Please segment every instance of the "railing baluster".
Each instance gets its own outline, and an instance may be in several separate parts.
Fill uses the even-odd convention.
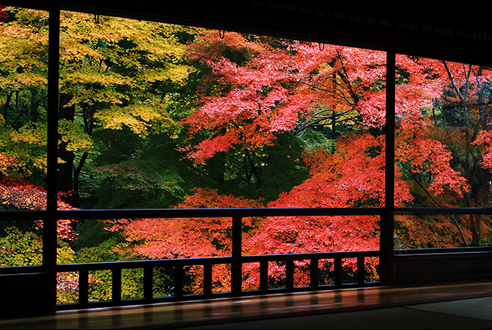
[[[288,289],[292,289],[294,286],[294,261],[292,260],[287,260],[286,263],[286,286]]]
[[[240,293],[242,290],[242,264],[240,263],[232,263],[231,276],[231,291],[235,293]]]
[[[357,256],[357,265],[358,283],[360,284],[364,284],[365,280],[365,269],[364,258],[363,256],[359,256],[358,258]]]
[[[79,308],[87,308],[93,304],[89,301],[89,269],[101,270],[108,269],[112,272],[112,305],[119,305],[122,299],[122,277],[123,269],[130,269],[139,268],[144,270],[144,296],[140,303],[154,299],[153,292],[153,276],[155,267],[171,267],[174,263],[174,297],[181,301],[184,294],[184,271],[190,267],[203,265],[203,296],[197,296],[198,299],[204,296],[212,297],[212,285],[213,265],[217,263],[230,263],[232,267],[231,282],[231,295],[240,295],[242,291],[241,285],[242,281],[242,263],[259,263],[259,291],[269,293],[269,282],[268,271],[270,262],[278,263],[284,259],[286,267],[286,289],[290,291],[301,289],[294,286],[295,260],[310,260],[310,286],[318,289],[321,275],[319,261],[323,259],[332,259],[334,264],[334,281],[336,286],[341,286],[343,281],[343,259],[350,258],[357,258],[357,274],[355,282],[361,285],[367,285],[365,277],[365,258],[380,257],[379,251],[322,253],[315,253],[280,255],[241,256],[238,243],[236,240],[233,245],[233,256],[228,258],[207,258],[203,260],[197,258],[174,260],[169,259],[144,262],[123,262],[116,265],[112,263],[102,263],[82,265],[58,265],[58,272],[78,272],[79,276]],[[236,235],[241,227],[242,218],[234,218],[234,224]],[[73,308],[72,305],[60,305],[61,310]],[[164,299],[166,297],[159,297],[159,301]]]
[[[88,302],[88,270],[86,269],[81,269],[79,272],[79,303],[83,304],[87,304]]]
[[[113,269],[112,270],[112,300],[116,302],[122,301],[121,300],[121,269],[117,268]]]
[[[242,254],[242,217],[233,217],[232,222],[232,257],[240,258]],[[234,293],[240,293],[242,289],[242,262],[233,262],[231,265],[231,291]]]
[[[175,266],[174,269],[175,274],[174,275],[174,287],[175,285],[174,291],[174,295],[177,297],[182,297],[183,295],[183,267],[181,266]]]
[[[319,271],[318,267],[318,263],[319,259],[315,258],[313,259],[311,259],[310,272],[310,286],[313,287],[318,287],[318,271]]]
[[[268,289],[268,261],[261,261],[260,264],[260,290],[265,291],[269,290]]]
[[[212,293],[212,264],[205,264],[204,267],[204,281],[203,286],[205,296],[206,295],[211,295]]]
[[[342,258],[338,257],[336,257],[335,260],[335,285],[341,285],[342,283]]]
[[[145,266],[144,269],[144,298],[147,299],[152,299],[153,297],[153,272],[154,268],[151,266]]]

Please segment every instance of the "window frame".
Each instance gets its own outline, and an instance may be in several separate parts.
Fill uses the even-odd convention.
[[[103,210],[57,210],[57,183],[58,97],[58,79],[59,75],[58,60],[59,53],[58,42],[52,42],[59,39],[60,8],[71,10],[83,10],[89,13],[97,5],[84,7],[74,2],[65,2],[62,7],[58,2],[47,7],[31,1],[11,1],[12,5],[16,5],[49,10],[50,15],[48,81],[48,168],[47,211],[5,211],[1,213],[4,220],[42,220],[44,224],[43,247],[43,266],[9,267],[0,268],[0,274],[15,274],[35,272],[45,272],[49,274],[50,302],[56,304],[56,277],[57,269],[56,224],[59,219],[86,219],[136,217],[145,218],[210,216],[225,217],[238,217],[274,215],[349,215],[381,215],[380,247],[382,272],[382,283],[388,285],[394,283],[394,257],[403,253],[394,250],[394,216],[404,214],[492,214],[492,208],[398,208],[394,207],[395,115],[395,74],[386,75],[386,147],[385,206],[381,208],[357,208],[281,209],[209,209],[193,210],[189,209]],[[327,42],[319,37],[326,31],[322,29],[314,33],[308,28],[301,29],[299,33],[293,33],[291,25],[281,32],[282,27],[243,20],[233,29],[240,32],[261,33],[277,36],[285,36],[322,42]],[[386,51],[387,60],[387,72],[395,72],[396,54],[412,54],[399,44],[394,45],[394,40],[390,38],[385,41],[374,41],[365,45],[356,38],[342,43],[336,33],[331,38],[337,43],[347,45],[353,43],[360,47]],[[192,15],[186,20],[186,13],[176,13],[176,9],[166,16],[158,13],[154,16],[148,17],[144,15],[145,19],[157,19],[172,23],[187,24],[222,29],[221,24],[213,24],[214,17],[205,22]],[[113,10],[107,14],[116,15],[129,12]],[[445,249],[440,249],[441,253],[447,253]],[[450,249],[449,253],[455,253],[455,249]],[[222,21],[231,24],[227,18]],[[491,247],[482,250],[492,251]],[[303,26],[308,24],[303,20]],[[417,48],[417,54],[422,51]],[[310,38],[305,37],[312,33]],[[127,17],[132,15],[121,15]]]

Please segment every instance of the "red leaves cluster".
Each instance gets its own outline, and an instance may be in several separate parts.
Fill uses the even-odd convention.
[[[215,81],[217,85],[213,92],[203,98],[203,105],[181,122],[189,128],[192,139],[198,132],[209,131],[211,136],[181,150],[188,151],[187,157],[198,163],[202,163],[217,153],[237,148],[253,150],[264,145],[271,145],[275,137],[274,132],[292,131],[302,117],[308,118],[315,107],[322,107],[340,113],[357,112],[363,119],[359,124],[366,128],[385,126],[385,53],[377,51],[331,45],[320,46],[316,43],[283,43],[283,48],[275,48],[268,43],[248,39],[239,34],[230,32],[222,39],[213,31],[207,31],[189,49],[190,57],[211,68],[209,79]],[[396,111],[398,120],[396,148],[397,152],[397,161],[411,164],[413,172],[430,171],[435,177],[430,189],[438,195],[446,185],[460,195],[468,189],[465,179],[449,166],[451,154],[442,143],[427,137],[432,125],[422,114],[423,108],[432,106],[433,100],[441,96],[448,75],[440,61],[397,55],[397,68],[406,74],[400,76],[397,72]],[[384,171],[374,172],[362,171],[363,175],[380,184],[384,177]],[[354,173],[353,168],[364,169],[355,160],[345,156],[344,166]],[[397,197],[404,201],[412,200],[407,194],[400,191],[406,185],[402,182],[397,182]],[[371,159],[368,163],[379,166],[383,157]],[[363,144],[364,139],[360,138],[352,146]],[[356,201],[360,194],[351,196]],[[380,140],[379,149],[384,148]],[[359,148],[357,152],[368,150]]]
[[[109,231],[122,230],[122,234],[131,242],[144,240],[143,244],[136,245],[130,249],[133,253],[153,259],[174,258],[195,258],[225,256],[231,256],[232,242],[231,238],[232,228],[232,223],[230,218],[211,217],[209,218],[135,219],[136,220],[123,219],[105,222],[112,224]],[[230,195],[221,195],[214,189],[196,188],[194,194],[189,196],[175,208],[241,208],[262,207],[260,202]],[[226,278],[230,271],[224,265],[220,265],[213,271],[213,283],[220,283],[219,290],[229,290]],[[243,218],[243,227],[249,229],[243,234],[245,240],[254,233],[260,222],[260,218]],[[195,279],[195,287],[191,290],[198,290],[201,284],[201,268],[193,267],[191,271]],[[249,249],[249,243],[243,244],[243,249]]]
[[[254,149],[264,145],[271,145],[275,137],[274,133],[294,130],[300,118],[308,116],[313,109],[321,105],[326,108],[334,107],[340,111],[363,109],[372,126],[384,124],[384,94],[374,93],[363,96],[364,90],[377,78],[381,79],[385,72],[385,62],[384,53],[376,51],[327,45],[322,50],[317,43],[283,43],[283,48],[274,48],[267,43],[247,39],[236,33],[229,33],[221,40],[212,30],[203,34],[196,43],[189,47],[190,57],[211,68],[210,76],[205,81],[213,81],[218,85],[211,94],[202,99],[203,105],[192,114],[183,120],[182,124],[187,125],[192,136],[205,129],[212,132],[210,137],[191,147],[188,157],[200,164],[218,152],[238,148],[249,148]],[[238,63],[220,54],[226,47],[246,56],[244,63]]]
[[[482,130],[477,139],[472,143],[476,145],[482,145],[483,147],[482,154],[483,160],[481,166],[492,171],[492,131],[490,131]],[[492,126],[492,122],[488,124]]]
[[[25,180],[16,178],[3,177],[0,182],[0,198],[4,204],[9,204],[18,209],[25,210],[46,210],[46,192],[44,189]]]
[[[6,18],[10,16],[8,14],[5,10],[4,12],[4,8],[7,6],[1,6],[0,4],[0,19],[2,18]]]
[[[133,250],[137,253],[153,259],[168,258],[190,258],[221,256],[231,255],[231,221],[227,218],[184,218],[182,219],[139,219],[131,221],[116,221],[110,230],[123,229],[123,234],[130,241],[136,241],[145,240],[145,244],[136,246]],[[187,197],[184,202],[180,203],[176,208],[241,208],[262,207],[259,202],[246,199],[239,197],[219,195],[216,190],[212,189],[197,188],[194,194]],[[255,228],[259,219],[253,218],[244,218],[243,225],[250,228]]]
[[[11,156],[7,156],[4,152],[0,152],[0,174],[6,174],[8,169],[13,166],[17,163],[17,159],[16,158]]]
[[[302,184],[281,195],[277,201],[269,203],[268,207],[307,207],[311,208],[322,207],[339,207],[380,206],[384,204],[384,138],[375,139],[368,134],[361,136],[352,136],[339,143],[336,153],[330,155],[327,151],[321,149],[312,154],[306,154],[306,162],[311,168],[311,177]],[[252,248],[250,253],[254,255],[352,251],[379,250],[379,218],[371,216],[314,216],[294,217],[282,216],[280,217],[267,217],[261,224],[257,232],[248,242]],[[273,265],[269,268],[270,276],[281,279],[285,274],[285,266]],[[371,157],[366,150],[372,147],[379,147],[379,154]],[[252,272],[248,280],[252,284],[258,280],[256,272]],[[300,284],[308,284],[308,278],[299,275]],[[307,266],[308,262],[300,262],[297,266]],[[407,190],[402,196],[411,198]],[[321,264],[320,268],[329,267],[329,264]],[[353,170],[365,167],[365,171]],[[353,268],[356,266],[347,264],[345,266]]]
[[[0,199],[3,204],[11,205],[17,209],[24,210],[46,210],[47,195],[45,190],[41,187],[19,178],[10,178],[5,176],[0,179]],[[72,227],[74,220],[66,219],[57,220],[57,229],[58,237],[64,240],[72,240],[77,236]],[[76,209],[58,198],[57,204],[59,209]],[[43,227],[43,221],[36,221],[37,226],[41,228]]]
[[[298,75],[293,72],[299,70],[294,61],[287,61],[282,52],[276,51],[267,44],[247,40],[237,33],[228,33],[222,40],[212,31],[207,31],[198,42],[190,47],[190,58],[200,61],[211,68],[210,81],[215,81],[217,91],[202,99],[203,105],[194,113],[183,120],[182,124],[187,125],[192,136],[205,129],[212,131],[211,137],[194,146],[188,157],[200,164],[218,152],[239,148],[243,149],[248,148],[254,149],[264,145],[271,145],[275,132],[293,130],[300,113],[307,112],[310,101],[303,93],[296,90]],[[242,66],[221,56],[220,50],[228,47],[247,57],[247,65]]]

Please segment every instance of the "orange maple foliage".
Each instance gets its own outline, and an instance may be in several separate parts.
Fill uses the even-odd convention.
[[[276,133],[294,130],[300,119],[311,118],[320,106],[342,113],[359,110],[371,125],[376,126],[384,124],[384,93],[376,92],[364,94],[364,90],[377,79],[381,79],[385,72],[385,59],[384,52],[328,45],[322,51],[317,43],[282,43],[282,48],[275,48],[267,43],[248,40],[237,33],[229,33],[221,40],[213,30],[204,33],[198,41],[189,48],[190,58],[210,67],[211,73],[203,80],[213,82],[212,92],[202,98],[202,106],[180,123],[188,127],[191,136],[190,140],[199,132],[208,129],[212,135],[195,145],[183,148],[196,163],[202,163],[217,153],[234,149],[255,149],[264,145],[272,145]],[[243,64],[239,64],[221,54],[227,48],[230,52],[242,54],[246,58]]]
[[[234,149],[255,149],[265,145],[271,145],[276,138],[275,133],[295,130],[300,121],[312,119],[318,108],[330,109],[337,115],[358,114],[357,125],[367,130],[385,127],[385,53],[378,51],[332,45],[326,45],[322,48],[316,43],[282,43],[283,48],[274,48],[269,44],[247,39],[238,33],[228,33],[222,39],[213,31],[208,31],[189,49],[190,57],[211,68],[211,73],[206,79],[215,81],[214,90],[202,99],[203,105],[182,121],[191,134],[190,141],[197,134],[205,130],[210,132],[210,136],[199,142],[181,149],[188,152],[187,157],[198,163],[202,163],[217,153]],[[428,59],[414,59],[400,54],[397,58],[397,68],[406,72],[405,79],[398,83],[396,97],[396,114],[399,121],[396,136],[397,162],[410,163],[412,172],[430,171],[435,177],[429,189],[437,194],[442,193],[442,187],[447,185],[458,194],[469,189],[465,179],[449,166],[451,154],[442,143],[427,137],[433,125],[422,113],[423,108],[431,106],[434,99],[442,95],[442,87],[446,78],[444,68],[439,61]],[[244,63],[239,64],[223,55],[224,49],[241,54],[245,57]],[[343,165],[351,170],[364,168],[347,158]],[[366,135],[353,145],[363,143]],[[384,172],[380,172],[379,181],[384,177]],[[366,145],[365,152],[374,147]]]
[[[193,258],[227,256],[231,256],[232,243],[231,239],[232,227],[232,222],[230,218],[211,217],[207,218],[157,219],[138,219],[132,220],[124,219],[105,221],[110,225],[108,229],[112,231],[122,230],[122,234],[130,242],[136,242],[144,240],[143,244],[136,245],[130,249],[133,253],[153,259]],[[260,201],[251,200],[231,195],[221,195],[214,189],[196,188],[194,194],[190,195],[175,208],[248,208],[261,206]],[[219,291],[228,290],[228,285],[224,281],[230,271],[224,265],[218,265],[213,274],[213,282],[217,282]],[[248,228],[244,232],[244,240],[256,233],[260,218],[243,218],[243,228]],[[200,290],[202,281],[201,274],[202,270],[194,266],[191,270],[194,277],[193,291]],[[247,243],[242,246],[244,253],[252,248]]]

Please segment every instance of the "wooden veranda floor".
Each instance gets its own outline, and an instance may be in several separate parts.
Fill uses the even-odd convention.
[[[378,287],[285,294],[277,294],[247,297],[156,304],[152,305],[58,312],[54,315],[31,318],[4,320],[0,320],[0,328],[64,329],[83,328],[137,328],[189,327],[260,328],[439,328],[492,328],[492,281],[484,282],[418,286]]]

